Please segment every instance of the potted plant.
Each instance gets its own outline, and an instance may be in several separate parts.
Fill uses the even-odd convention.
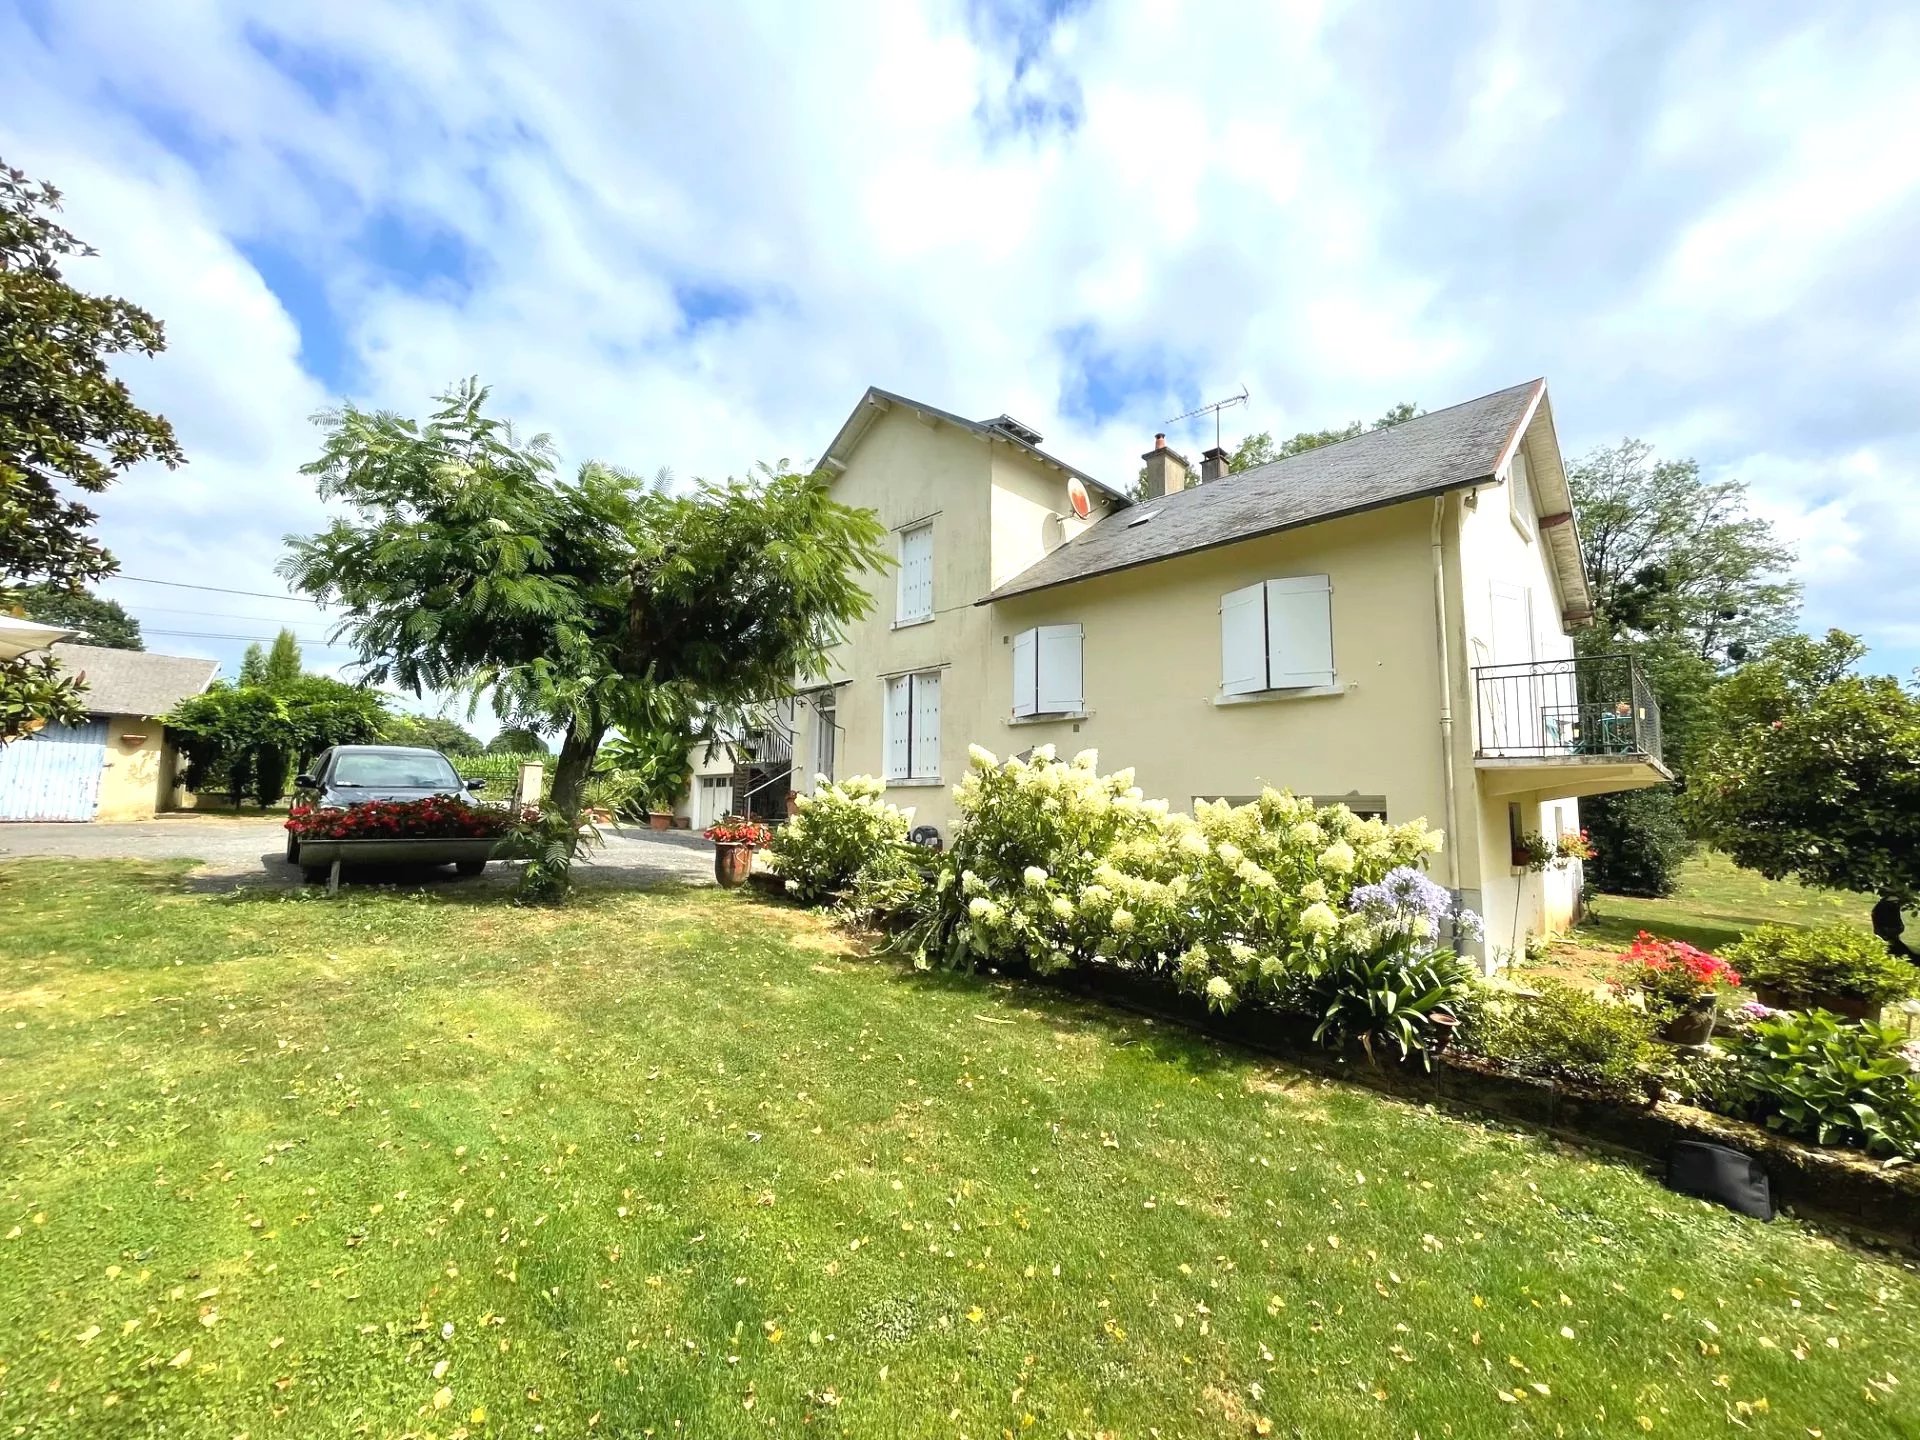
[[[715,843],[715,880],[723,888],[734,889],[744,885],[751,871],[753,852],[768,845],[772,834],[767,826],[749,820],[725,819],[705,829],[704,837]]]
[[[1867,931],[1842,924],[1810,929],[1778,924],[1763,925],[1729,948],[1728,955],[1738,960],[1761,1003],[1780,1009],[1825,1009],[1848,1018],[1877,1021],[1884,1007],[1920,993],[1920,968],[1889,955],[1884,942]]]
[[[1622,972],[1611,982],[1617,989],[1638,991],[1648,1014],[1661,1023],[1663,1038],[1676,1045],[1703,1045],[1712,1036],[1721,1001],[1741,984],[1741,976],[1727,961],[1683,942],[1661,940],[1642,930],[1618,962]]]

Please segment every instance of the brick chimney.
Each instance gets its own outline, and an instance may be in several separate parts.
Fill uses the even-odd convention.
[[[1186,462],[1177,452],[1167,447],[1165,433],[1157,433],[1154,438],[1154,448],[1144,454],[1146,481],[1143,499],[1155,499],[1178,492],[1186,487],[1189,476]]]
[[[1203,452],[1200,480],[1203,484],[1224,478],[1229,472],[1229,455],[1223,448],[1216,446]]]

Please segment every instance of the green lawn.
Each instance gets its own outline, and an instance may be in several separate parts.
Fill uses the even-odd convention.
[[[1602,894],[1594,904],[1595,915],[1576,932],[1575,940],[1596,945],[1625,945],[1643,928],[1663,937],[1683,940],[1710,950],[1729,943],[1760,924],[1771,922],[1808,926],[1844,923],[1868,929],[1873,897],[1809,888],[1792,881],[1776,882],[1738,866],[1718,852],[1704,851],[1683,865],[1675,895],[1657,900]]]
[[[1912,1435],[1920,1432],[1920,1272],[1785,1222],[1768,1227],[1671,1195],[1630,1167],[1294,1073],[1050,993],[861,958],[818,918],[718,893],[590,893],[564,912],[524,911],[462,893],[214,896],[185,893],[174,868],[22,861],[0,868],[0,1435],[119,1436],[1197,1436]]]

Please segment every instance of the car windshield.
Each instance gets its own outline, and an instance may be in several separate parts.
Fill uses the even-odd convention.
[[[369,752],[339,755],[327,780],[331,786],[403,789],[411,788],[457,790],[462,782],[444,756],[430,752]]]

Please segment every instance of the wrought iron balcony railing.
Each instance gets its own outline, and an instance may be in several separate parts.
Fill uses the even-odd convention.
[[[1634,657],[1625,653],[1579,658],[1474,667],[1477,718],[1476,755],[1491,759],[1649,759],[1658,764],[1662,760],[1661,719],[1656,697]]]

